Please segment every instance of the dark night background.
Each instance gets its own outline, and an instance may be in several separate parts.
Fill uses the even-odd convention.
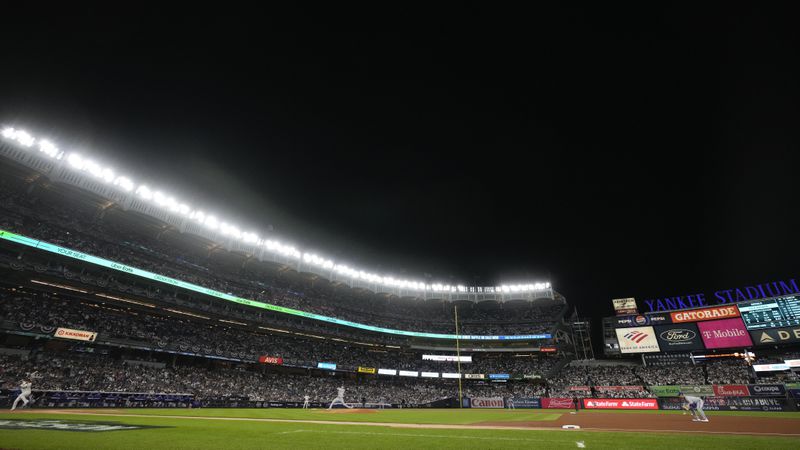
[[[78,7],[59,13],[32,11],[8,14],[3,33],[3,66],[0,76],[0,121],[52,137],[62,148],[83,149],[133,176],[264,233],[268,224],[293,243],[358,266],[412,278],[483,285],[548,280],[587,316],[611,315],[611,298],[633,296],[638,299],[701,292],[797,277],[799,219],[796,183],[800,120],[797,15],[767,5],[737,9],[730,5],[594,8],[491,9],[486,5],[441,10],[403,8],[335,10],[152,10],[107,11]]]

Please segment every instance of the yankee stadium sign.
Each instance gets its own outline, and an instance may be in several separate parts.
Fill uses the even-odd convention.
[[[790,279],[786,281],[776,281],[730,289],[719,290],[708,296],[704,293],[697,293],[679,296],[645,299],[644,304],[650,312],[676,310],[734,303],[738,302],[800,293],[800,289],[795,279]]]

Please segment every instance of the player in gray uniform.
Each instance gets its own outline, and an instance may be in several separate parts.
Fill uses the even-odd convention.
[[[23,407],[29,405],[29,398],[31,395],[31,387],[32,383],[24,379],[20,384],[21,393],[18,395],[13,404],[11,410],[15,410],[19,402],[22,401],[23,403]]]
[[[709,421],[704,412],[703,408],[704,402],[702,398],[695,396],[685,395],[680,391],[679,396],[683,401],[685,406],[688,405],[688,408],[691,413],[693,417],[693,421],[705,422],[709,422]]]
[[[337,388],[337,397],[333,400],[329,406],[329,411],[334,405],[335,404],[341,404],[346,407],[348,408],[352,408],[353,407],[344,402],[343,397],[345,390],[344,386],[340,386],[342,387]]]
[[[307,409],[309,406],[309,401],[310,397],[307,395],[305,395],[304,398],[304,403],[302,407],[303,409]]]

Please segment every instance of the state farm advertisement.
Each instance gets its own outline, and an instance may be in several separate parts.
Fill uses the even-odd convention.
[[[259,363],[270,364],[282,365],[284,360],[280,357],[268,356],[260,356],[258,359]]]
[[[720,397],[729,396],[742,397],[746,397],[750,396],[750,391],[746,385],[713,385],[714,395]]]
[[[740,315],[738,308],[734,305],[730,306],[722,306],[684,311],[680,311],[671,313],[671,318],[673,323],[693,322],[739,317]]]
[[[658,409],[658,404],[657,399],[652,398],[650,399],[583,399],[584,409]]]
[[[98,333],[89,331],[79,330],[64,328],[59,328],[54,332],[54,337],[60,338],[94,342]]]
[[[736,347],[747,347],[752,346],[752,342],[748,333],[741,319],[736,318],[734,319],[718,320],[698,323],[698,327],[703,341],[707,349],[727,348]]]
[[[571,398],[542,398],[541,401],[542,408],[551,409],[569,409],[574,407],[574,405]]]
[[[502,409],[505,405],[502,397],[494,397],[490,398],[482,397],[476,397],[471,399],[471,408],[498,408]]]

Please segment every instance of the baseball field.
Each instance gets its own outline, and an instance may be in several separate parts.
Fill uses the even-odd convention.
[[[693,422],[679,411],[580,411],[576,415],[564,410],[479,410],[474,409],[332,410],[262,409],[188,409],[38,410],[34,409],[0,414],[0,449],[167,449],[334,448],[461,449],[465,448],[498,449],[532,448],[685,449],[690,448],[741,449],[800,449],[800,413],[724,412],[709,413],[710,423]],[[563,429],[564,425],[581,429]]]

